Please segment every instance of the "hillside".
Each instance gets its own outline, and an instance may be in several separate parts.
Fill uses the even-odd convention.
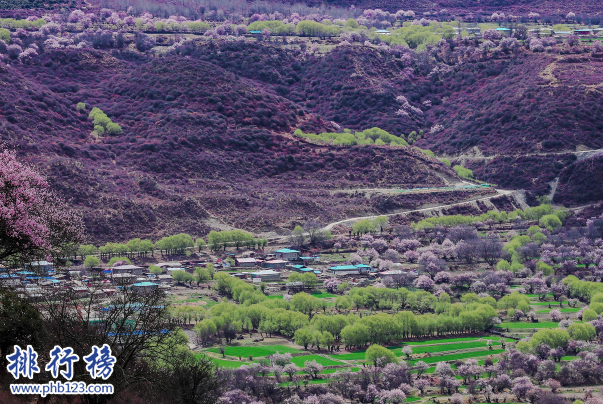
[[[576,13],[601,13],[600,1],[592,0],[561,1],[549,0],[438,0],[427,2],[416,0],[328,0],[324,1],[312,0],[306,0],[305,3],[312,6],[317,6],[321,4],[334,5],[344,7],[354,6],[369,9],[379,8],[385,10],[392,11],[412,9],[416,12],[438,12],[443,9],[455,13],[463,15],[470,14],[484,14],[496,12],[517,13],[538,12],[542,14],[562,14],[572,11]]]
[[[357,147],[343,148],[314,145],[289,137],[294,127],[317,131],[331,128],[330,124],[254,81],[233,74],[207,62],[179,57],[159,59],[145,58],[129,60],[98,51],[58,51],[45,54],[39,64],[2,67],[2,80],[7,83],[0,121],[2,139],[45,170],[57,189],[85,214],[86,226],[96,242],[146,235],[153,237],[183,231],[201,235],[209,231],[208,218],[215,217],[226,224],[256,231],[285,230],[314,217],[326,221],[364,212],[379,212],[378,203],[354,195],[331,198],[327,190],[340,188],[395,185],[405,187],[445,185],[436,170],[454,178],[451,169],[412,148]],[[96,135],[87,114],[93,106],[100,108],[124,130],[120,135]],[[86,103],[86,111],[77,112],[77,102]]]

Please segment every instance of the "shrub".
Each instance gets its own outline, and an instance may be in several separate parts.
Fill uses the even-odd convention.
[[[79,112],[83,112],[86,108],[86,104],[82,102],[78,102],[76,106],[77,111]]]

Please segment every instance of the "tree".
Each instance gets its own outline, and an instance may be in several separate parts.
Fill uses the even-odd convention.
[[[83,226],[81,217],[67,207],[51,190],[47,181],[33,169],[17,160],[15,151],[0,150],[0,261],[10,259],[14,261],[27,262],[43,258],[48,258],[60,256],[63,249],[70,245],[77,245],[82,241],[83,233]]]
[[[397,363],[398,361],[394,353],[390,350],[380,345],[373,344],[366,350],[365,359],[368,361],[372,361],[374,364],[374,366],[384,366],[388,363]]]
[[[212,319],[205,319],[195,324],[194,329],[197,335],[197,339],[203,344],[211,340],[215,335],[217,331],[217,327],[215,323]]]
[[[355,223],[352,227],[352,229],[353,233],[358,234],[365,234],[371,232],[375,230],[373,222],[367,219],[363,219]]]
[[[305,223],[303,229],[307,232],[310,244],[314,245],[315,244],[322,242],[329,239],[331,236],[329,231],[323,230],[321,224],[316,220],[310,220]]]
[[[388,223],[388,217],[383,215],[382,216],[378,216],[373,222],[373,226],[376,231],[380,231],[382,233],[383,231],[386,227]]]
[[[292,245],[298,247],[302,247],[304,242],[305,237],[304,230],[301,226],[297,225],[292,232],[290,237]]]
[[[529,342],[529,343],[532,348],[544,343],[545,344],[552,348],[565,347],[570,339],[570,335],[567,330],[559,329],[541,329],[533,335]]]
[[[296,331],[294,336],[294,340],[296,344],[304,347],[306,350],[311,343],[312,339],[312,332],[310,328],[306,327],[305,328],[301,328]]]
[[[572,338],[577,340],[588,341],[592,340],[596,335],[596,331],[592,324],[586,323],[580,323],[574,322],[568,327],[567,331]]]
[[[160,267],[151,265],[148,269],[149,269],[149,272],[157,276],[158,275],[162,274],[162,269]]]
[[[169,319],[167,302],[163,291],[155,290],[147,294],[142,294],[125,287],[120,293],[108,298],[97,293],[91,293],[89,298],[81,299],[74,290],[57,288],[43,300],[44,309],[41,313],[44,320],[47,334],[45,351],[49,351],[55,345],[72,347],[80,358],[89,354],[93,345],[101,347],[107,343],[116,359],[113,375],[105,381],[114,386],[114,394],[94,397],[94,403],[107,403],[123,390],[150,378],[153,372],[144,364],[159,360],[166,360],[182,342],[180,338],[175,338],[176,324]],[[75,364],[73,382],[95,383],[84,369],[85,363],[81,360]],[[97,307],[104,307],[109,310],[99,311]]]
[[[180,284],[193,281],[193,275],[190,274],[184,271],[179,270],[177,271],[173,271],[172,276],[173,280]]]
[[[291,307],[295,310],[308,315],[310,319],[314,310],[318,307],[319,299],[304,292],[296,293],[291,300]]]
[[[35,348],[39,347],[44,337],[43,330],[43,322],[38,310],[23,299],[19,298],[15,292],[7,289],[0,289],[0,352],[1,358],[0,363],[2,369],[6,369],[6,357],[14,344],[23,347],[31,345]]]
[[[562,226],[562,223],[558,216],[554,214],[548,214],[550,215],[545,215],[540,218],[539,223],[541,226],[546,227],[549,231],[553,231]]]
[[[315,360],[311,360],[313,361],[305,361],[304,364],[304,371],[309,374],[311,374],[314,379],[318,378],[318,374],[322,371],[324,367]]]
[[[217,402],[220,383],[215,374],[215,364],[205,355],[197,356],[186,347],[182,348],[178,347],[167,354],[166,360],[163,374],[156,379],[163,391],[169,391],[170,397],[178,397],[181,403],[202,404],[211,404]]]
[[[99,259],[97,257],[90,255],[86,257],[84,261],[84,266],[87,268],[98,267],[100,263]]]

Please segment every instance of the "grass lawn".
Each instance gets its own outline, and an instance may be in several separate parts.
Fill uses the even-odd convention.
[[[537,294],[525,294],[529,297],[533,298],[537,298],[540,296]],[[549,293],[545,296],[548,297],[553,297],[553,294],[551,293]]]
[[[433,340],[417,341],[413,341],[405,343],[405,345],[409,345],[413,346],[416,345],[423,345],[442,344],[459,342],[472,341],[479,341],[480,339],[485,340],[490,340],[498,342],[501,338],[497,336],[489,336],[487,337],[470,337],[454,338]],[[505,339],[510,342],[515,340]]]
[[[488,350],[481,351],[464,353],[448,355],[438,356],[421,359],[424,363],[430,364],[445,361],[459,360],[478,357],[482,357],[501,353],[506,350],[501,349],[497,350],[486,351]],[[413,361],[408,361],[408,363],[413,365],[419,360],[411,360]]]
[[[242,366],[251,364],[251,362],[247,362],[233,361],[226,360],[209,357],[217,366],[227,368],[237,368]],[[202,355],[194,355],[198,357]]]
[[[405,402],[411,402],[418,401],[422,399],[422,397],[408,397]]]
[[[333,298],[338,296],[330,293],[328,293],[312,292],[311,295],[318,298]]]
[[[242,357],[247,358],[251,355],[255,357],[269,356],[277,352],[281,353],[299,353],[303,351],[297,349],[281,345],[268,345],[266,346],[251,347],[245,346],[227,346],[224,353],[228,356]],[[212,348],[206,351],[217,353],[221,353],[218,348]]]
[[[298,366],[303,367],[305,362],[308,361],[316,360],[316,362],[324,366],[333,366],[342,365],[342,362],[336,361],[322,356],[316,355],[307,355],[305,356],[300,356],[292,358],[292,362]]]
[[[559,327],[557,322],[540,322],[536,323],[514,322],[508,323],[502,323],[497,327],[505,329],[507,328],[512,329],[524,329],[555,328]]]
[[[432,353],[463,349],[477,348],[482,347],[487,347],[487,341],[474,341],[472,342],[466,342],[451,344],[437,345],[431,346],[417,347],[413,348],[413,353],[417,354],[424,353]]]

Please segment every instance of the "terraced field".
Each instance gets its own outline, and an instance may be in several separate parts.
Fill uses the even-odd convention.
[[[247,358],[251,355],[253,357],[262,357],[271,355],[275,353],[299,353],[303,351],[295,348],[289,347],[282,345],[270,345],[268,346],[255,347],[239,346],[231,346],[225,348],[225,355],[230,356],[239,357],[243,357]],[[209,352],[220,353],[219,348],[213,348],[206,350]]]

